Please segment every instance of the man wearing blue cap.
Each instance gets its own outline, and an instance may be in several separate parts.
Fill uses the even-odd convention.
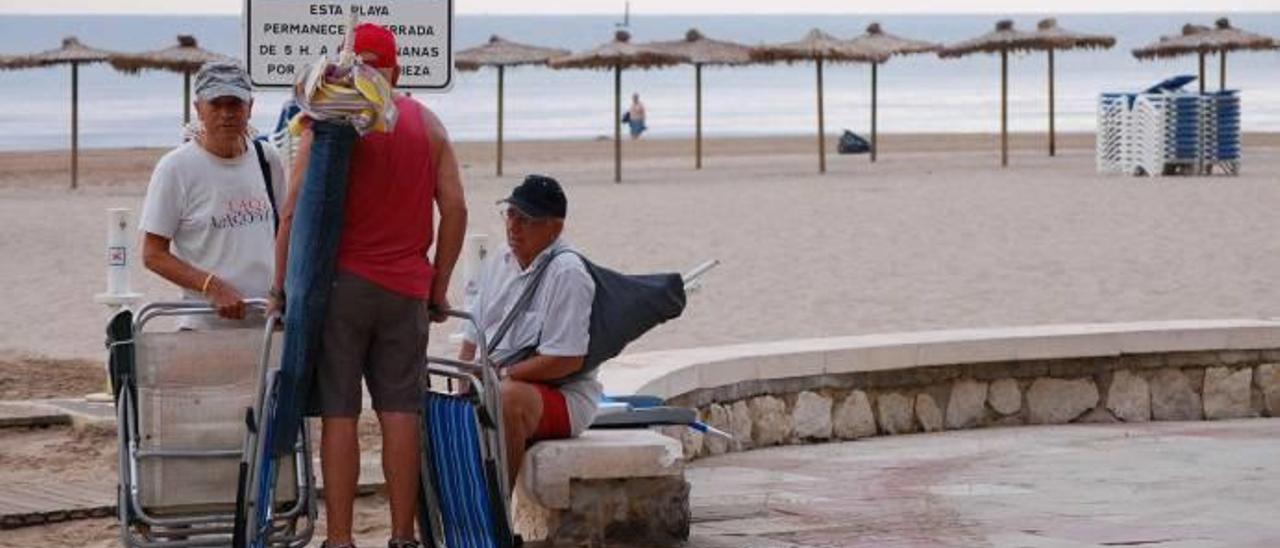
[[[592,423],[603,390],[594,373],[579,376],[588,350],[590,314],[596,285],[580,258],[562,238],[568,202],[559,183],[551,177],[531,174],[500,203],[509,247],[486,262],[478,279],[478,293],[469,306],[491,347],[508,313],[514,316],[507,332],[497,341],[491,355],[499,363],[509,478],[514,482],[528,445],[539,440],[578,437]],[[477,335],[468,323],[460,356],[464,361],[474,359]],[[529,284],[537,284],[525,309],[512,310]],[[540,280],[536,273],[545,268]]]
[[[143,254],[144,266],[182,288],[185,300],[206,301],[218,311],[218,319],[195,317],[184,318],[182,327],[192,329],[233,326],[246,316],[244,299],[268,297],[274,265],[275,196],[282,196],[285,178],[282,163],[273,147],[263,147],[250,139],[248,125],[253,105],[252,90],[248,75],[238,63],[225,61],[206,63],[196,74],[194,88],[199,125],[189,129],[193,138],[167,154],[156,164],[146,195],[139,229],[144,233]]]

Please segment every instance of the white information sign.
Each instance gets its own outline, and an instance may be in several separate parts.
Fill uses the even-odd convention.
[[[352,13],[358,13],[360,23],[373,23],[385,26],[396,35],[400,76],[397,87],[440,92],[447,91],[452,84],[452,44],[453,0],[373,0],[353,2],[349,0],[246,0],[243,22],[245,28],[247,68],[254,86],[271,87],[292,86],[303,67],[314,63],[320,55],[335,56],[343,42]]]

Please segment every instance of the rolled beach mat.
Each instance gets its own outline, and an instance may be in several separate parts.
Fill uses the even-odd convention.
[[[341,235],[351,153],[358,137],[357,132],[348,124],[314,121],[312,128],[314,137],[305,179],[294,208],[285,285],[287,303],[284,318],[284,339],[280,365],[279,405],[274,414],[272,447],[276,456],[292,452],[308,401],[315,364],[319,358],[320,344],[330,291],[334,277],[338,246]]]

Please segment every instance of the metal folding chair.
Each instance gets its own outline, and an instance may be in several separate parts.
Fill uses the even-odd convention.
[[[245,471],[249,470],[256,429],[244,419],[258,415],[269,386],[264,382],[273,363],[272,356],[274,316],[267,319],[262,329],[248,328],[169,332],[148,329],[154,320],[164,317],[210,315],[216,312],[203,302],[150,303],[134,313],[126,310],[114,316],[108,327],[111,374],[118,419],[119,461],[118,514],[125,546],[177,548],[231,545],[239,523],[236,515],[257,502],[243,491]],[[270,546],[305,546],[312,536],[316,512],[309,446],[305,430],[300,443],[283,467],[269,506],[275,509],[270,526],[265,528]],[[266,301],[248,301],[249,309],[265,314]]]

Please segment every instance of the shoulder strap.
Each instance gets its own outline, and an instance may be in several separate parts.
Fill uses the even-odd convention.
[[[488,352],[493,353],[502,339],[512,326],[516,317],[528,307],[550,264],[563,250],[558,250],[553,252],[538,266],[529,282],[525,287],[517,301],[512,307],[504,318],[494,336],[488,343]]]
[[[262,174],[267,194],[272,210],[274,231],[278,233],[279,225],[279,216],[273,187],[270,167],[265,157],[261,142],[256,139],[251,139],[256,152],[257,158]]]

